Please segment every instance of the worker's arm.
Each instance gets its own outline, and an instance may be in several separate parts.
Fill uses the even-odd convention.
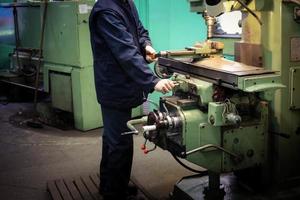
[[[160,81],[152,72],[144,58],[138,50],[134,42],[133,35],[129,32],[118,14],[112,11],[102,11],[97,17],[96,21],[97,29],[105,41],[117,61],[122,67],[128,76],[130,77],[142,87],[144,91],[149,92],[153,91],[154,87]]]
[[[152,44],[151,39],[150,39],[148,30],[146,30],[140,20],[138,20],[138,30],[140,38],[139,37],[139,42],[141,46],[142,46],[145,50],[147,46],[152,46]]]
[[[152,47],[152,43],[150,37],[149,38],[149,33],[147,29],[145,29],[141,21],[139,19],[138,22],[138,26],[139,42],[141,46],[145,49],[146,57],[145,57],[148,62],[151,63],[155,61],[154,54],[155,56],[156,52],[154,48]],[[138,14],[138,12],[135,6],[134,7],[136,14],[137,16]]]

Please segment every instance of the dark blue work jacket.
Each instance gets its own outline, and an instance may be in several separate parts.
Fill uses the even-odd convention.
[[[125,1],[123,0],[98,0],[94,6],[90,16],[90,28],[92,49],[93,51],[95,80],[97,96],[99,103],[104,106],[119,108],[132,108],[142,104],[145,98],[149,93],[153,91],[155,85],[159,80],[153,73],[149,67],[145,59],[145,49],[146,45],[151,45],[147,30],[145,30],[139,19],[137,10],[132,0]]]

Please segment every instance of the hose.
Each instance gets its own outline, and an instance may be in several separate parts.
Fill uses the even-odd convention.
[[[196,173],[200,174],[204,176],[208,175],[208,170],[204,170],[202,171],[194,169],[188,166],[181,161],[177,156],[172,153],[171,154],[176,161],[183,167],[188,170],[193,172]]]

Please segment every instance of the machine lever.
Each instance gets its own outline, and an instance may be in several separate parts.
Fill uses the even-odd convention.
[[[121,133],[122,136],[129,135],[138,135],[139,132],[137,131],[131,131],[127,132]]]
[[[139,131],[136,129],[134,125],[143,124],[145,124],[147,122],[148,118],[149,117],[145,116],[139,119],[136,119],[128,121],[127,124],[128,129],[130,129],[130,131],[128,132],[121,133],[122,136],[129,135],[138,135]]]

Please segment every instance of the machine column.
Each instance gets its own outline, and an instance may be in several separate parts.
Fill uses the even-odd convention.
[[[208,187],[205,187],[203,192],[206,200],[223,200],[225,195],[225,191],[223,186],[220,183],[220,175],[221,174],[210,171],[208,173],[209,182],[208,180]]]

